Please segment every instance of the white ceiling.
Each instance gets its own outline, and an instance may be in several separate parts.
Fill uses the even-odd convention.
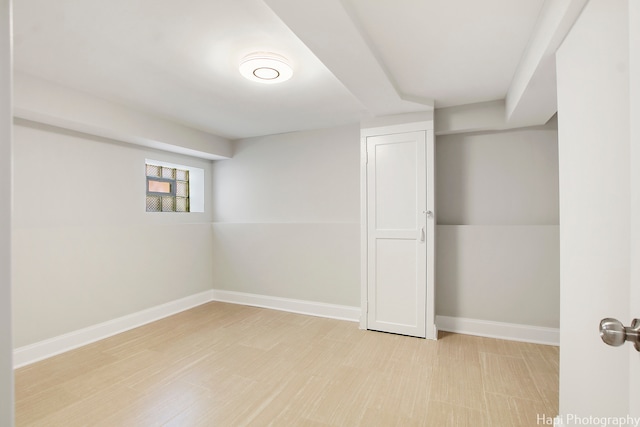
[[[430,110],[434,108],[503,99],[533,30],[544,0],[321,0],[189,0],[181,3],[174,0],[22,0],[14,2],[14,54],[15,70],[232,139],[352,123],[373,115]],[[262,85],[245,80],[237,71],[239,59],[252,51],[273,51],[288,57],[295,70],[294,78],[280,85]]]
[[[355,18],[371,41],[370,45],[388,69],[391,77],[400,92],[414,96],[434,99],[438,108],[499,99],[503,99],[530,36],[544,0],[485,0],[481,1],[459,0],[405,0],[401,2],[361,0],[346,0],[345,4],[352,5]]]

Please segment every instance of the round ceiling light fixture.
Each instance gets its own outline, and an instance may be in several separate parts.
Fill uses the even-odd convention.
[[[240,63],[239,70],[242,75],[249,80],[267,84],[271,84],[283,82],[291,78],[294,73],[286,58],[278,54],[267,52],[256,52],[248,55],[243,58]]]

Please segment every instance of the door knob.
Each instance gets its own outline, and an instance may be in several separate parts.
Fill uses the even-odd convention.
[[[640,352],[640,319],[634,319],[630,327],[625,327],[621,322],[616,319],[610,318],[601,319],[600,326],[600,338],[607,344],[613,346],[620,346],[627,341],[634,343],[635,349]]]

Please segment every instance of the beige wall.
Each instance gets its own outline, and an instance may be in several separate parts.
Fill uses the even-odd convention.
[[[206,181],[210,184],[211,162],[152,150],[29,122],[17,121],[14,130],[14,196],[13,253],[14,282],[13,309],[15,347],[21,347],[210,289],[212,281],[211,191],[207,188],[206,212],[185,214],[145,213],[145,158],[204,168]]]
[[[214,162],[213,172],[214,194],[214,250],[213,263],[214,275],[213,288],[218,289],[352,306],[359,306],[359,262],[359,125],[338,128],[284,134],[237,141],[233,159]]]

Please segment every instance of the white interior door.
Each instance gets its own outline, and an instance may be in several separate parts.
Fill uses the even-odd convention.
[[[637,0],[590,0],[557,53],[560,186],[561,310],[560,381],[560,410],[562,425],[620,425],[638,425],[638,418],[629,423],[629,417],[640,417],[640,354],[628,343],[618,347],[607,347],[598,336],[598,324],[602,318],[616,318],[628,327],[633,318],[640,318],[640,114],[638,103],[640,99],[640,12]]]
[[[426,131],[403,133],[366,138],[367,162],[367,314],[367,329],[424,337],[426,330],[427,242]]]
[[[629,63],[630,129],[631,209],[631,251],[630,258],[631,262],[629,307],[631,316],[640,318],[640,1],[629,1]],[[630,416],[640,418],[640,381],[632,380],[630,384],[629,400],[630,404]],[[640,379],[640,353],[629,347],[630,357],[629,378]]]

